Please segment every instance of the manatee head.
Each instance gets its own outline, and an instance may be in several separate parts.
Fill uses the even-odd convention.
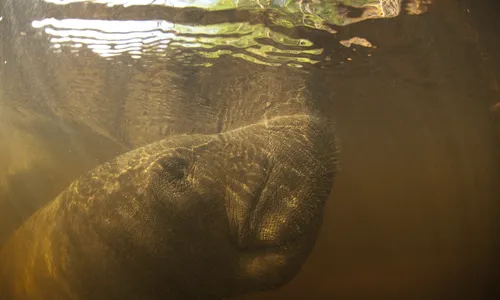
[[[23,230],[33,230],[32,237],[41,240],[26,247],[33,257],[30,261],[42,260],[57,285],[67,287],[68,294],[103,299],[112,295],[121,295],[120,299],[137,299],[133,296],[174,295],[178,298],[216,298],[275,288],[287,282],[297,274],[312,248],[321,223],[323,207],[333,184],[336,150],[330,124],[322,119],[306,115],[297,115],[277,118],[216,135],[180,135],[132,151],[98,167],[70,185],[55,201],[38,212],[17,232],[13,239],[22,238]],[[37,279],[27,273],[32,291]]]

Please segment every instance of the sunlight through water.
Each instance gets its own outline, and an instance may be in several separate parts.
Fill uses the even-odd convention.
[[[125,54],[134,59],[146,58],[165,59],[176,58],[171,53],[182,52],[182,60],[189,64],[189,57],[195,56],[205,58],[203,65],[211,66],[213,60],[223,55],[228,55],[256,63],[274,66],[287,65],[293,67],[301,67],[305,64],[317,64],[322,58],[323,48],[304,38],[290,36],[286,30],[276,30],[280,28],[288,29],[303,28],[325,31],[334,36],[337,32],[336,27],[376,18],[391,18],[399,15],[401,10],[401,0],[350,0],[298,1],[273,0],[267,1],[253,0],[94,0],[45,0],[46,3],[61,5],[76,5],[84,3],[124,9],[136,9],[155,5],[161,14],[161,9],[200,9],[208,14],[218,11],[244,11],[265,19],[256,22],[251,20],[197,24],[190,21],[172,21],[158,18],[146,20],[117,20],[66,18],[49,18],[33,21],[32,26],[37,29],[42,29],[49,35],[52,49],[57,53],[69,51],[77,55],[83,47],[107,59]],[[338,42],[347,48],[354,44],[364,47],[374,48],[371,42],[361,37],[353,37]],[[418,14],[421,1],[413,0],[406,5],[412,14]],[[363,12],[355,17],[350,17],[349,13],[354,9]]]

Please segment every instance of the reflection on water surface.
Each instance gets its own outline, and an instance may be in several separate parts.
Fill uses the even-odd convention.
[[[33,28],[44,28],[45,33],[51,36],[52,48],[57,49],[67,46],[77,53],[76,49],[84,45],[105,58],[127,53],[136,59],[146,56],[161,56],[167,59],[173,55],[167,50],[184,49],[181,59],[185,60],[187,55],[195,55],[207,58],[217,58],[224,54],[262,64],[277,66],[284,64],[293,67],[300,67],[304,64],[315,64],[320,60],[323,49],[305,38],[295,38],[288,35],[293,27],[302,26],[323,30],[332,34],[336,33],[335,26],[342,26],[368,19],[396,17],[400,13],[401,5],[400,0],[342,1],[335,0],[316,2],[289,1],[263,2],[251,0],[245,1],[81,1],[45,1],[56,4],[66,4],[84,2],[105,4],[110,7],[157,6],[157,13],[161,15],[161,10],[168,8],[195,8],[210,12],[225,11],[240,14],[248,12],[243,18],[236,16],[237,21],[204,25],[200,24],[192,25],[193,21],[189,18],[182,18],[175,23],[164,20],[123,20],[117,21],[89,19],[57,19],[53,18],[33,21]],[[357,44],[368,47],[372,46],[369,41],[355,37],[340,43],[344,45]],[[411,1],[407,7],[413,13],[424,12],[414,8],[418,2]],[[349,9],[362,10],[357,17],[349,17]],[[212,64],[209,60],[202,64],[208,66]],[[203,23],[203,19],[196,22]]]

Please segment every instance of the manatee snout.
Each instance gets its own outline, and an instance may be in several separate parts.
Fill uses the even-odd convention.
[[[322,222],[323,210],[333,184],[336,168],[337,150],[332,125],[324,119],[316,118],[306,115],[275,118],[261,129],[266,133],[259,132],[256,127],[253,132],[246,132],[248,145],[248,149],[262,149],[267,162],[261,181],[259,192],[253,195],[252,202],[244,202],[240,209],[227,210],[232,231],[239,229],[237,237],[247,243],[240,243],[240,263],[246,282],[254,284],[254,289],[270,289],[278,287],[288,282],[297,274],[313,247]],[[234,207],[234,199],[226,199],[228,207]],[[232,214],[238,216],[238,220],[231,221]]]
[[[324,205],[333,183],[336,166],[336,147],[331,125],[325,120],[308,115],[296,115],[276,118],[215,135],[183,135],[174,137],[134,150],[98,167],[74,182],[54,201],[33,215],[9,240],[0,254],[0,278],[6,284],[0,295],[12,299],[141,299],[164,297],[170,299],[219,298],[278,287],[292,279],[298,272],[313,247],[321,222]]]

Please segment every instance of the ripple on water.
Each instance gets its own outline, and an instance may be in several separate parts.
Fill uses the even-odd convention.
[[[325,56],[323,46],[313,42],[304,34],[300,34],[301,30],[317,30],[333,36],[343,26],[369,19],[380,18],[391,18],[399,15],[401,11],[401,0],[316,0],[300,1],[278,0],[94,0],[45,0],[49,5],[72,6],[79,5],[94,6],[93,11],[112,10],[116,19],[100,19],[98,12],[91,18],[77,18],[73,12],[70,18],[48,17],[31,22],[34,28],[42,31],[50,37],[51,47],[56,54],[68,50],[74,54],[86,49],[109,59],[126,54],[134,59],[152,58],[157,59],[177,59],[192,65],[211,66],[219,57],[227,55],[259,64],[274,66],[286,65],[292,67],[301,67],[315,64],[331,57]],[[338,40],[346,52],[352,51],[349,47],[353,44],[369,48],[373,47],[369,41],[361,37],[353,37],[347,40]],[[406,9],[409,13],[416,14],[423,10],[422,0],[413,0],[406,3]]]

